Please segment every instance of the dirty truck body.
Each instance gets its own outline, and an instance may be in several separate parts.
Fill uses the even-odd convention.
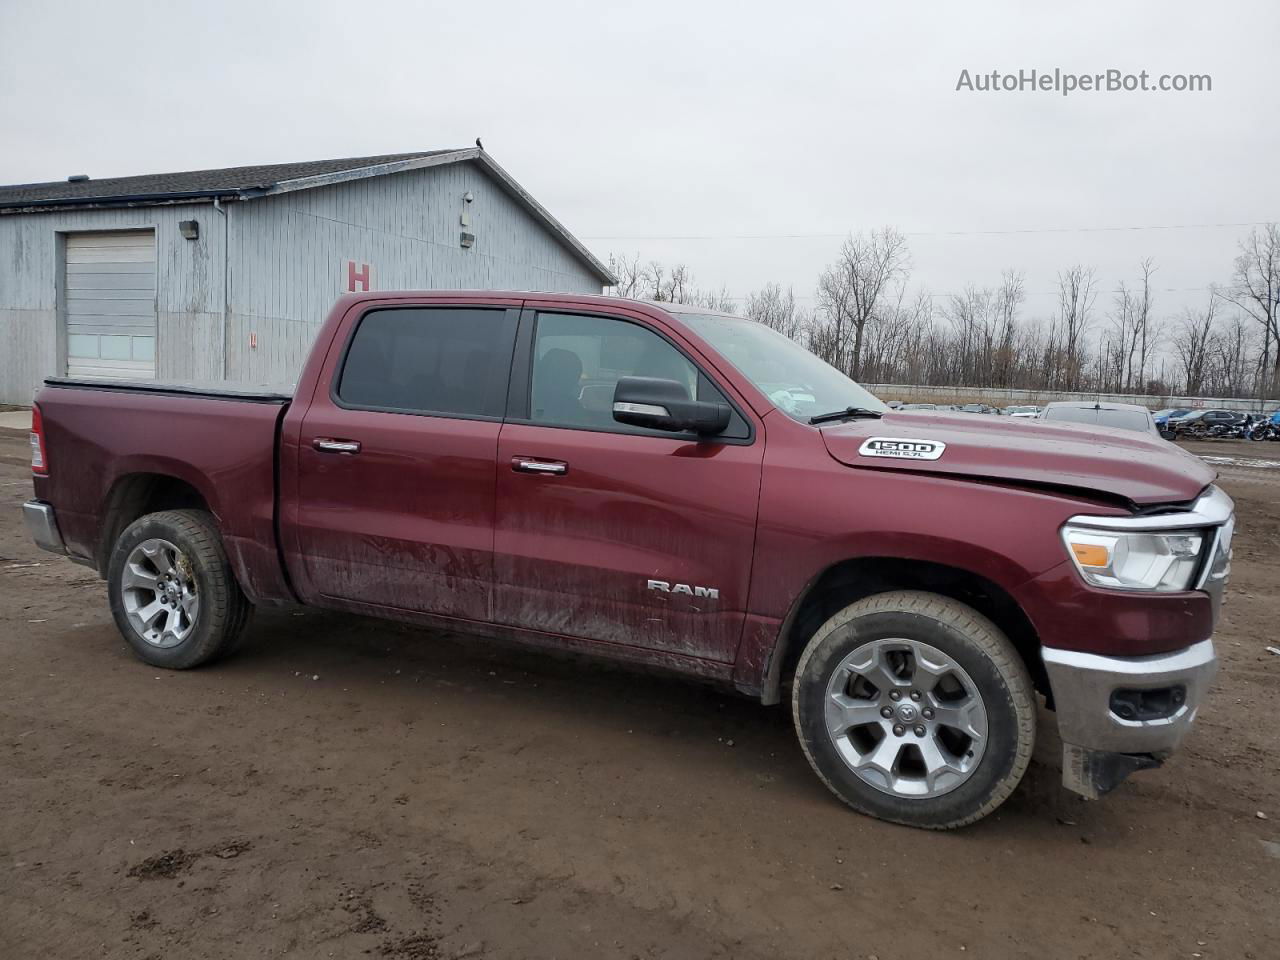
[[[50,379],[37,397],[32,435],[35,496],[24,512],[38,544],[96,568],[107,581],[113,614],[124,636],[148,663],[184,669],[229,653],[255,606],[301,603],[655,665],[730,687],[769,704],[789,699],[801,745],[820,778],[854,809],[897,822],[942,829],[979,820],[1012,793],[1028,763],[1037,723],[1036,693],[1057,713],[1067,787],[1089,797],[1104,793],[1131,771],[1163,762],[1190,727],[1216,666],[1211,639],[1229,568],[1232,505],[1205,464],[1153,435],[923,411],[897,415],[840,373],[762,325],[679,306],[552,294],[404,292],[344,296],[330,313],[295,389],[280,391]]]

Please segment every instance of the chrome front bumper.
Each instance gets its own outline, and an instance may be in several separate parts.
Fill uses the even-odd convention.
[[[1218,667],[1211,639],[1171,653],[1134,657],[1113,657],[1045,647],[1042,652],[1053,694],[1064,751],[1064,785],[1083,796],[1095,797],[1114,786],[1129,770],[1156,765],[1176,748],[1191,726]],[[1115,779],[1098,775],[1100,755],[1129,755],[1131,762],[1128,770],[1111,769]]]
[[[37,546],[44,550],[59,554],[66,555],[67,551],[58,526],[52,505],[38,500],[32,500],[23,504],[23,518],[28,531]]]

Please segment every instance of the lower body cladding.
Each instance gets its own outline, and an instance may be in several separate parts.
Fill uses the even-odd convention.
[[[1158,766],[1172,753],[1190,728],[1218,667],[1211,639],[1207,639],[1182,650],[1149,656],[1115,657],[1045,647],[1042,652],[1053,695],[1063,747],[1063,784],[1067,789],[1092,800],[1111,790],[1132,771]]]

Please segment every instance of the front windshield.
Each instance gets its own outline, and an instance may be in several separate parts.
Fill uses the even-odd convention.
[[[680,313],[680,317],[729,361],[779,408],[794,419],[805,421],[815,415],[856,407],[878,412],[887,412],[889,407],[848,377],[787,337],[758,322],[736,317],[707,314]]]

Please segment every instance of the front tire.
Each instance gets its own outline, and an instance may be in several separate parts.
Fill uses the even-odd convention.
[[[816,631],[800,658],[793,686],[793,718],[802,748],[818,776],[844,802],[860,812],[892,822],[930,829],[949,829],[971,824],[991,813],[1013,792],[1028,767],[1035,738],[1036,708],[1030,674],[1010,642],[990,620],[956,600],[917,590],[874,595],[845,607]]]
[[[135,521],[120,535],[110,557],[107,576],[110,607],[118,629],[138,657],[151,665],[171,669],[189,669],[230,653],[236,646],[253,610],[231,571],[214,519],[206,511],[176,510],[149,514]]]

